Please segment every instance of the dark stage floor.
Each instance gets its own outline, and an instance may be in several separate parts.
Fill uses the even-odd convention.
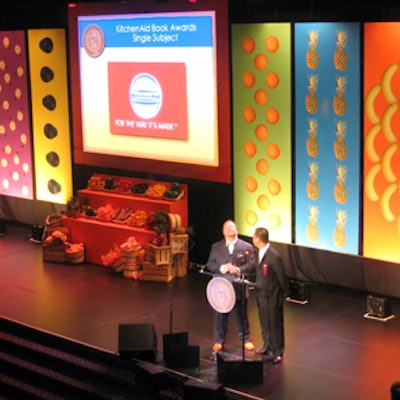
[[[213,341],[213,311],[206,298],[205,289],[210,277],[194,272],[168,283],[159,283],[136,281],[117,275],[110,269],[89,264],[69,265],[43,263],[41,246],[30,242],[30,228],[19,224],[9,224],[7,235],[0,238],[0,315],[115,353],[118,352],[119,324],[154,324],[158,341],[157,363],[162,361],[162,336],[170,332],[170,310],[171,290],[174,286],[172,332],[188,332],[190,344],[200,346],[201,365],[199,369],[180,372],[191,374],[205,381],[217,382],[216,363],[209,360]],[[395,319],[384,322],[363,318],[366,311],[366,294],[345,289],[312,285],[310,302],[305,305],[285,302],[285,324],[286,350],[282,364],[263,363],[263,384],[228,385],[224,386],[249,394],[249,398],[273,400],[379,400],[390,399],[390,385],[400,379],[400,317],[400,299],[390,299]],[[236,334],[235,322],[232,315],[226,352],[234,356],[241,356],[241,344]],[[253,338],[256,346],[262,345],[255,302],[253,295],[250,304],[250,317]],[[254,359],[254,354],[245,352],[249,360]]]

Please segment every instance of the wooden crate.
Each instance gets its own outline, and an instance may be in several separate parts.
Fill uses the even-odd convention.
[[[65,250],[65,246],[63,245],[55,245],[53,246],[49,246],[43,247],[43,261],[47,262],[66,263],[67,261],[67,256]]]
[[[188,253],[188,234],[182,234],[170,233],[169,237],[171,249],[171,253],[174,254]]]
[[[146,261],[156,266],[161,265],[165,265],[169,264],[170,265],[172,261],[171,246],[156,246],[148,242],[145,247],[145,261]]]
[[[143,272],[142,279],[145,281],[149,281],[168,282],[172,280],[175,276],[175,268],[171,264],[163,265],[155,265],[148,262],[144,262],[142,269],[142,274]]]
[[[175,270],[175,276],[178,277],[184,277],[187,273],[187,254],[174,254],[172,257],[172,264]]]

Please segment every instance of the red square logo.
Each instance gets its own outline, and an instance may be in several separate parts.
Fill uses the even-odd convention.
[[[145,63],[109,62],[108,67],[109,101],[110,132],[115,134],[166,138],[184,140],[188,139],[186,72],[186,65],[182,63]]]

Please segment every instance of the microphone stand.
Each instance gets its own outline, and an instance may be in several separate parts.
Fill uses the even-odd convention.
[[[244,278],[244,275],[239,275],[239,277],[233,282],[239,282],[242,286],[242,300],[241,304],[242,308],[242,324],[244,331],[245,329],[245,325],[246,319],[245,321],[246,300],[246,285],[252,286],[256,287],[256,283],[248,280]],[[243,330],[242,341],[242,359],[244,362],[245,358],[245,333]]]
[[[172,335],[173,317],[173,302],[174,284],[174,280],[173,278],[171,283],[170,300],[170,335]]]
[[[242,283],[242,324],[243,328],[242,339],[242,359],[244,362],[245,358],[245,315],[246,305],[245,298],[246,292],[245,283]],[[240,274],[238,279],[242,279],[242,280],[244,279],[240,277],[242,276]]]

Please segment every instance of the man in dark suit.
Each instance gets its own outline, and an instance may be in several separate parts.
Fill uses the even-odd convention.
[[[239,238],[236,224],[231,220],[226,220],[222,227],[223,239],[213,244],[209,256],[206,266],[208,270],[216,274],[226,274],[227,278],[231,279],[233,284],[236,299],[232,310],[236,317],[238,333],[240,338],[244,343],[245,349],[251,351],[255,349],[251,339],[247,309],[248,287],[243,288],[243,283],[239,282],[235,282],[235,278],[254,269],[255,257],[255,252],[253,246],[249,243]],[[225,342],[228,326],[229,313],[224,313],[216,312],[215,325],[215,343],[213,347],[213,351],[220,351],[224,349]]]
[[[285,273],[283,262],[281,256],[276,249],[272,247],[269,241],[269,231],[265,228],[257,228],[254,233],[252,240],[254,245],[258,250],[258,261],[256,261],[256,292],[259,317],[264,345],[257,353],[267,356],[275,364],[281,363],[284,349],[284,330],[283,311],[284,293],[288,293],[289,287],[289,282]]]

